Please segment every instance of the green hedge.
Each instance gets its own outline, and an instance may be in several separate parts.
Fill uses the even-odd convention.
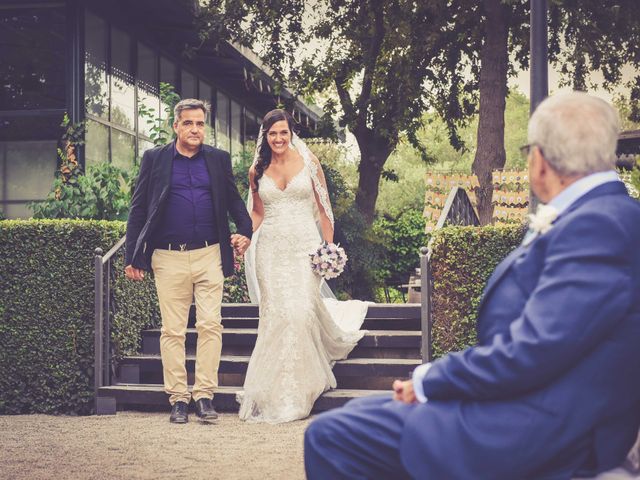
[[[125,232],[124,222],[66,220],[0,221],[0,244],[4,252],[0,257],[0,413],[10,414],[31,412],[84,414],[91,413],[93,396],[94,292],[94,249],[99,246],[106,252]],[[153,282],[149,277],[142,283],[127,282],[121,274],[123,258],[121,254],[115,265],[115,295],[119,313],[113,319],[112,343],[116,352],[122,355],[138,350],[140,329],[156,323],[158,317]]]
[[[477,342],[476,329],[477,310],[485,284],[498,263],[521,242],[524,232],[523,226],[514,225],[497,227],[450,227],[433,231],[431,243],[431,267],[434,282],[432,300],[432,339],[433,353],[436,358],[448,352],[463,349]]]
[[[94,249],[99,246],[106,253],[125,233],[126,223],[114,221],[53,220],[0,221],[0,244],[4,252],[0,257],[0,414],[41,413],[89,414],[93,409],[94,284]],[[135,353],[140,349],[141,330],[159,325],[159,311],[152,275],[146,275],[144,282],[131,282],[124,277],[124,250],[120,249],[114,258],[112,280],[115,308],[111,318],[111,340],[114,358]],[[224,302],[248,302],[242,262],[236,262],[236,275],[226,280]]]
[[[0,415],[31,412],[81,414],[91,413],[93,405],[93,363],[94,283],[93,250],[99,246],[106,252],[125,232],[124,222],[65,220],[42,220],[14,221],[0,221],[0,244],[4,251],[0,258]],[[476,312],[482,290],[495,265],[520,242],[523,232],[521,227],[450,227],[433,233],[431,262],[434,279],[433,312],[433,344],[436,357],[452,350],[458,350],[476,342],[475,327]],[[114,270],[116,313],[112,319],[112,342],[116,356],[134,353],[139,349],[141,330],[158,324],[159,318],[154,285],[150,274],[142,283],[126,281],[123,274],[122,251],[116,258]],[[241,272],[242,265],[237,263],[237,277],[228,279],[225,291],[225,301],[246,301],[246,290]]]

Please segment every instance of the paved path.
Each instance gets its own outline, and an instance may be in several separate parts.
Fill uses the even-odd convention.
[[[248,424],[240,421],[236,414],[223,414],[216,424],[204,424],[197,421],[195,415],[190,415],[190,422],[185,425],[173,425],[168,422],[168,413],[119,412],[116,416],[73,417],[40,415],[0,416],[0,479],[30,480],[49,479],[125,479],[129,480],[150,479],[273,479],[304,479],[303,454],[303,434],[309,419],[280,425]]]

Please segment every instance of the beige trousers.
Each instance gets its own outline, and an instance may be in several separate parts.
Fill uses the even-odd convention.
[[[218,385],[218,369],[220,360],[222,341],[221,309],[224,279],[219,244],[190,251],[155,250],[152,257],[152,264],[158,296],[162,322],[160,344],[165,390],[170,396],[169,400],[172,406],[177,400],[189,403],[191,397],[188,390],[186,366],[185,343],[188,315],[191,304],[195,298],[197,341],[195,380],[193,390],[193,399],[213,398],[214,391]]]

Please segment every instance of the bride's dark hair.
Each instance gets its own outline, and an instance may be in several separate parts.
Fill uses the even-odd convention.
[[[259,180],[263,175],[265,170],[267,169],[271,162],[271,149],[268,143],[267,136],[269,130],[276,122],[284,120],[287,121],[292,138],[293,134],[294,119],[287,111],[280,109],[274,109],[267,113],[264,118],[261,126],[262,140],[259,146],[258,153],[258,158],[255,167],[255,174],[254,181],[256,185],[256,192],[259,187]]]

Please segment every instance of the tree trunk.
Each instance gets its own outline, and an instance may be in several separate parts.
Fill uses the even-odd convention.
[[[483,6],[486,17],[484,26],[485,34],[485,40],[480,53],[481,66],[479,83],[480,97],[479,122],[477,136],[477,149],[472,168],[478,178],[480,186],[476,192],[478,211],[481,224],[485,225],[491,223],[493,211],[492,200],[492,170],[504,167],[506,159],[504,144],[504,117],[507,89],[508,44],[507,9],[501,5],[501,0],[483,0]]]
[[[384,138],[376,136],[372,130],[368,130],[361,132],[353,132],[358,142],[361,158],[358,168],[359,174],[358,185],[355,200],[356,206],[368,224],[372,224],[375,214],[375,207],[379,191],[379,184],[384,165],[388,158],[392,150],[388,140]]]

